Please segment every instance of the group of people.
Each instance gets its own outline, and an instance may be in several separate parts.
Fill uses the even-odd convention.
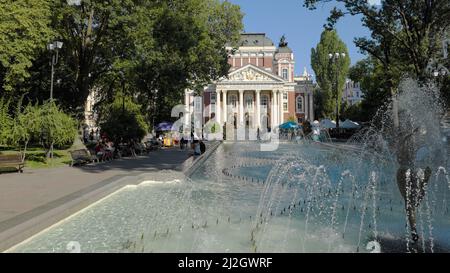
[[[202,154],[205,153],[206,149],[206,147],[205,143],[196,136],[192,134],[191,137],[192,141],[191,142],[191,148],[193,151],[194,156],[197,156]],[[179,144],[180,142],[180,149],[183,150],[188,146],[189,140],[184,138],[184,136],[180,139]]]
[[[108,141],[105,139],[100,140],[102,141],[98,141],[94,149],[96,155],[100,162],[101,161],[108,161],[113,159],[115,150],[116,150],[112,141]]]
[[[101,140],[97,141],[94,148],[95,155],[96,155],[99,161],[107,161],[111,160],[115,158],[120,158],[123,156],[130,156],[135,157],[139,154],[142,154],[147,151],[151,150],[150,145],[153,145],[153,143],[149,143],[145,145],[136,140],[132,139],[128,141],[118,141],[119,144],[115,143],[107,138],[106,136],[102,136]]]
[[[299,138],[297,137],[302,137],[304,136],[303,132],[301,128],[297,129],[280,129],[280,139],[284,139],[289,141]]]

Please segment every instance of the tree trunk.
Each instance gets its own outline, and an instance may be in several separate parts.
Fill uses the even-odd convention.
[[[24,162],[25,161],[26,153],[27,149],[28,141],[25,141],[24,146],[24,148],[22,156],[22,161]]]
[[[46,150],[46,157],[47,159],[52,158],[53,158],[53,149],[54,143],[52,142],[48,147],[47,149],[44,145],[44,147]]]

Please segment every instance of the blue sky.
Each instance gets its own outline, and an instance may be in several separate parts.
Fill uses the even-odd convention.
[[[309,73],[314,74],[310,64],[310,58],[311,48],[315,48],[320,39],[320,35],[322,31],[330,10],[334,7],[334,2],[326,4],[322,4],[312,11],[303,7],[303,0],[228,0],[229,2],[239,5],[244,14],[244,27],[246,32],[263,32],[277,44],[281,36],[285,34],[290,48],[294,51],[296,63],[295,74],[298,75],[302,73],[305,65]],[[355,46],[353,42],[354,37],[369,36],[369,31],[363,27],[359,17],[346,16],[338,23],[336,28],[341,39],[347,44],[352,64],[364,57]]]

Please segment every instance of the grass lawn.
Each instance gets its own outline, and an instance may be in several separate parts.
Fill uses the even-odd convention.
[[[54,150],[54,155],[53,159],[46,159],[45,152],[42,148],[38,147],[32,147],[27,150],[25,158],[25,168],[37,169],[42,168],[48,168],[65,166],[70,164],[71,160],[69,149],[61,150]],[[19,151],[10,149],[4,147],[0,147],[0,154],[13,154]],[[9,171],[9,168],[0,168],[0,172],[5,171]]]

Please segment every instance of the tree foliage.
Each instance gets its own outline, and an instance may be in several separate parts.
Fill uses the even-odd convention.
[[[360,107],[360,117],[356,120],[365,121],[370,121],[380,107],[388,101],[390,97],[390,89],[385,87],[391,84],[387,82],[391,79],[386,77],[385,67],[380,62],[380,61],[372,57],[368,57],[359,61],[349,69],[349,78],[355,82],[359,82],[363,98]]]
[[[67,145],[72,143],[75,138],[77,134],[77,122],[72,118],[68,115],[61,111],[54,101],[49,101],[40,106],[35,110],[39,118],[39,128],[37,128],[37,133],[40,139],[39,140],[43,147],[49,149],[52,145],[62,146]]]
[[[384,89],[389,89],[390,93],[395,93],[399,81],[404,75],[412,76],[422,81],[429,80],[432,76],[430,69],[431,59],[435,62],[445,62],[442,48],[442,44],[445,39],[449,39],[448,34],[450,23],[450,2],[446,0],[389,0],[381,1],[381,5],[375,6],[364,0],[335,0],[346,8],[342,9],[337,7],[333,9],[328,20],[328,27],[332,28],[339,19],[347,14],[361,16],[363,25],[371,31],[371,38],[365,37],[355,38],[355,44],[364,52],[377,59],[383,67],[386,80]],[[314,10],[319,3],[330,2],[330,0],[304,0],[304,6]]]
[[[361,102],[359,102],[352,105],[347,105],[345,102],[342,106],[342,112],[340,116],[341,120],[344,120],[349,119],[353,121],[366,121],[361,113],[362,109],[361,104]]]
[[[11,132],[9,136],[9,144],[25,150],[30,142],[33,142],[42,146],[46,151],[48,158],[51,154],[54,145],[60,147],[71,144],[77,134],[77,123],[73,118],[61,111],[54,101],[47,101],[42,105],[36,104],[29,104],[22,109],[21,101],[18,105],[16,114],[11,127]]]
[[[336,107],[336,95],[339,103],[341,101],[342,93],[350,64],[350,60],[347,47],[343,41],[338,36],[337,32],[334,30],[324,30],[321,35],[321,38],[315,49],[311,49],[311,64],[316,76],[316,80],[320,87],[321,96],[320,100],[322,104],[321,108],[323,112],[318,115],[334,119],[334,115]],[[331,60],[329,56],[330,53],[345,53],[345,57]],[[336,81],[338,91],[336,94]]]
[[[226,1],[212,0],[159,0],[153,1],[131,0],[116,0],[102,1],[82,0],[78,6],[68,4],[67,0],[41,0],[19,1],[5,0],[5,9],[15,12],[20,7],[12,2],[33,3],[43,2],[39,9],[27,9],[31,17],[40,16],[50,28],[44,29],[43,23],[37,22],[34,26],[39,26],[42,31],[49,29],[53,36],[33,32],[40,40],[24,36],[19,39],[22,43],[31,44],[43,49],[48,42],[55,40],[63,41],[63,46],[59,53],[59,61],[55,68],[54,98],[64,110],[76,115],[79,120],[84,118],[83,112],[86,100],[91,90],[97,90],[101,104],[111,104],[118,89],[137,96],[148,121],[161,120],[169,117],[172,106],[180,103],[185,89],[190,88],[197,90],[202,86],[228,74],[228,69],[226,45],[233,45],[237,43],[242,26],[242,14],[237,6]],[[25,94],[24,103],[47,100],[50,86],[50,51],[41,50],[27,69],[28,80],[11,85],[12,92],[6,97],[16,102]],[[5,75],[6,68],[1,64],[0,75]],[[11,56],[17,55],[13,51]]]
[[[0,89],[6,92],[12,92],[15,85],[22,82],[30,76],[28,70],[39,53],[45,49],[47,43],[52,36],[53,32],[50,26],[50,22],[51,10],[50,1],[44,0],[0,0],[0,14],[1,14],[0,27]]]
[[[141,112],[140,106],[133,101],[132,97],[118,94],[110,105],[106,105],[102,112],[103,114],[100,119],[99,123],[103,133],[106,133],[107,137],[117,143],[127,143],[133,140],[141,141],[149,129]]]
[[[159,12],[154,12],[155,16],[144,18],[130,35],[133,37],[137,36],[143,39],[138,39],[137,50],[140,59],[136,60],[130,74],[139,99],[150,116],[157,120],[164,120],[170,117],[172,107],[180,103],[184,94],[184,89],[189,88],[199,92],[206,85],[226,75],[229,70],[227,45],[233,46],[237,45],[242,27],[242,15],[238,6],[233,5],[226,1],[208,0],[204,1],[196,0],[181,1],[177,0],[161,2]]]
[[[5,98],[0,98],[0,145],[5,145],[11,132],[12,121],[11,117],[9,113],[9,101],[6,101]]]

